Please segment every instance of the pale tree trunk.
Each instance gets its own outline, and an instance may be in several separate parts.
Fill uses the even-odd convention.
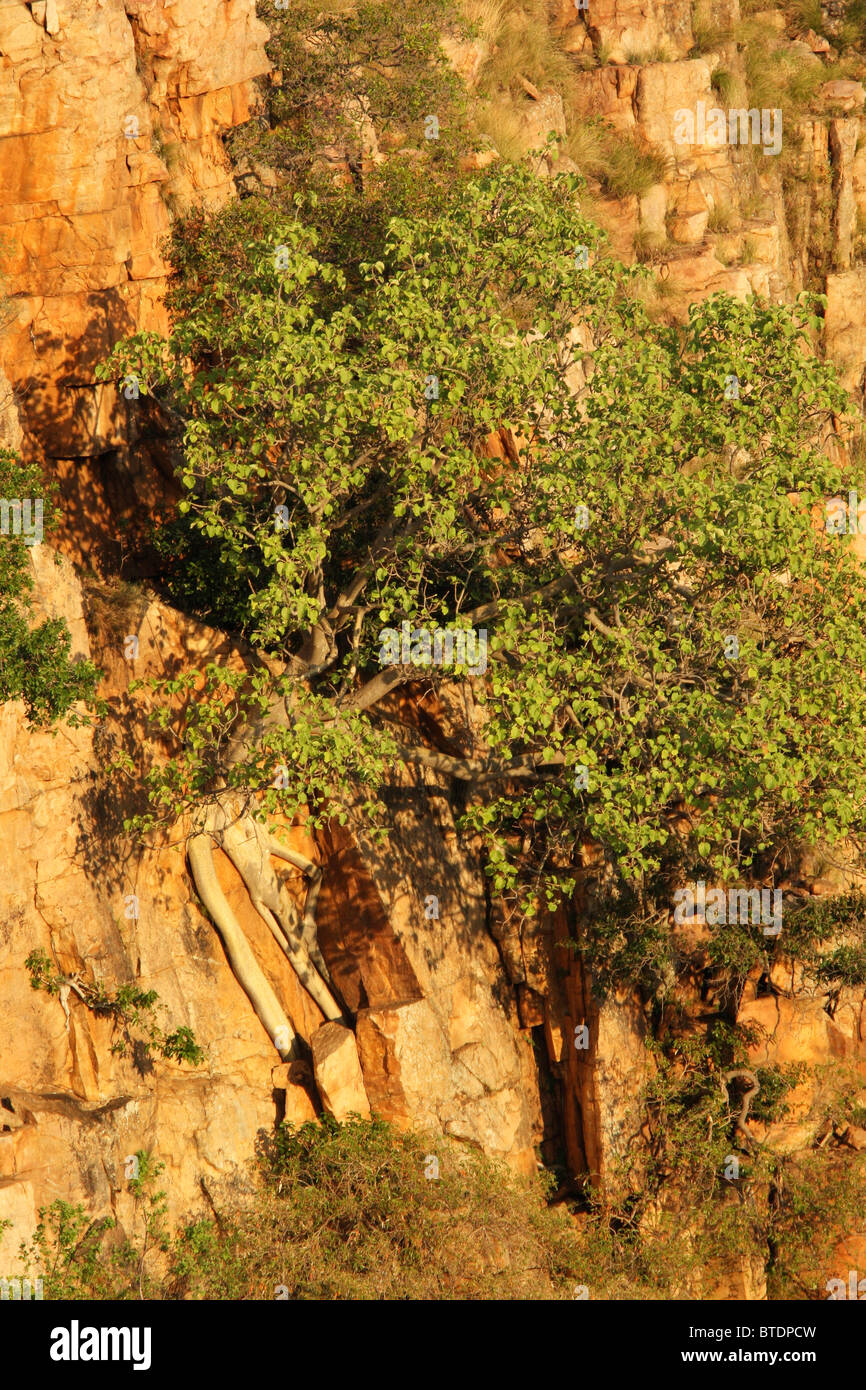
[[[248,997],[258,1017],[280,1055],[286,1059],[296,1056],[296,1033],[257,960],[243,930],[218,881],[212,852],[216,846],[223,850],[241,876],[252,903],[296,972],[297,976],[328,1021],[340,1019],[344,1014],[329,989],[329,972],[317,944],[315,915],[322,870],[311,860],[284,845],[245,810],[238,808],[237,799],[224,792],[208,809],[188,843],[189,866],[199,895],[221,936],[232,970]],[[270,860],[275,855],[303,871],[309,882],[303,919],[286,887],[279,880]]]

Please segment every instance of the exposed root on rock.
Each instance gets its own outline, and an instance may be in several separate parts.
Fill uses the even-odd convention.
[[[321,869],[312,861],[283,844],[225,793],[206,809],[188,843],[189,866],[199,895],[219,932],[234,973],[282,1058],[290,1059],[297,1055],[296,1034],[257,960],[243,930],[218,881],[213,858],[214,845],[223,850],[241,876],[253,904],[309,994],[330,1022],[344,1016],[329,987],[330,975],[317,943],[316,908],[321,881]],[[302,871],[310,882],[302,919],[285,885],[279,879],[270,860],[275,855]]]
[[[722,1083],[727,1095],[727,1088],[732,1081],[739,1079],[747,1079],[751,1084],[744,1093],[739,1110],[734,1118],[736,1130],[745,1137],[750,1148],[759,1142],[748,1129],[746,1123],[751,1103],[760,1091],[760,1085],[755,1071],[745,1068],[730,1069],[722,1075]]]

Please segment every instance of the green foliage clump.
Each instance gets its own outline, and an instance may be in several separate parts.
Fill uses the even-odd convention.
[[[70,659],[71,636],[62,619],[46,619],[34,626],[27,620],[33,581],[27,558],[28,546],[21,534],[0,535],[0,703],[21,698],[25,705],[28,719],[36,726],[48,725],[65,716],[73,727],[86,717],[72,708],[79,701],[92,701],[99,674],[91,661]],[[41,499],[43,510],[42,525],[47,530],[54,516],[50,490],[37,467],[23,464],[14,452],[0,448],[0,497],[6,500]]]
[[[111,1298],[118,1296],[112,1273],[106,1265],[102,1238],[116,1226],[113,1217],[91,1218],[83,1204],[59,1200],[39,1209],[39,1219],[30,1247],[22,1247],[21,1255],[22,1262],[35,1278],[43,1278],[43,1297],[49,1299],[74,1299]]]
[[[153,1013],[159,997],[155,990],[142,990],[133,984],[122,985],[112,996],[101,982],[86,982],[77,975],[65,975],[58,971],[44,950],[38,949],[30,953],[25,962],[33,990],[43,990],[53,997],[60,996],[62,990],[72,991],[96,1016],[109,1016],[120,1033],[110,1051],[125,1057],[131,1048],[137,1063],[154,1051],[165,1058],[199,1065],[205,1061],[204,1051],[196,1044],[192,1029],[181,1027],[166,1035],[155,1022]],[[134,1038],[131,1030],[136,1030],[140,1036]]]
[[[152,1270],[153,1256],[169,1252],[169,1241],[165,1221],[167,1209],[166,1192],[156,1187],[165,1165],[143,1149],[134,1156],[134,1173],[126,1185],[134,1200],[133,1229],[124,1233],[114,1216],[91,1218],[83,1204],[57,1200],[38,1211],[39,1220],[30,1244],[21,1242],[19,1261],[23,1276],[43,1279],[43,1297],[48,1300],[126,1300],[161,1296],[162,1280],[159,1266]]]
[[[786,956],[803,963],[819,982],[836,989],[866,984],[866,896],[857,888],[836,896],[811,899],[787,916],[783,942],[779,940],[778,947]]]
[[[518,1178],[475,1151],[424,1135],[400,1132],[375,1117],[282,1126],[260,1145],[256,1188],[227,1191],[218,1208],[170,1233],[166,1221],[166,1193],[157,1187],[163,1165],[146,1152],[136,1154],[136,1173],[127,1185],[136,1201],[131,1228],[121,1231],[113,1217],[90,1219],[83,1206],[59,1201],[42,1210],[34,1241],[21,1249],[21,1274],[45,1279],[45,1298],[275,1300],[548,1299],[586,1296],[595,1299],[704,1297],[721,1281],[748,1265],[767,1274],[771,1297],[822,1298],[826,1279],[834,1277],[833,1248],[862,1219],[864,1164],[840,1164],[837,1154],[817,1153],[787,1159],[739,1151],[741,1171],[731,1178],[730,1114],[717,1082],[687,1047],[681,1076],[664,1067],[647,1098],[654,1158],[630,1196],[550,1206],[548,1182]]]
[[[290,1299],[381,1299],[570,1297],[580,1269],[579,1251],[566,1215],[545,1207],[543,1184],[514,1178],[506,1169],[473,1151],[415,1134],[400,1134],[382,1120],[352,1118],[341,1124],[325,1116],[297,1128],[285,1124],[262,1148],[260,1157],[267,1186],[258,1203],[234,1228],[228,1248],[247,1250],[244,1274],[246,1297],[274,1297],[277,1289]],[[184,1296],[239,1296],[236,1261],[229,1258],[227,1285],[220,1264],[209,1270],[191,1259],[185,1266]],[[186,1238],[200,1249],[204,1237],[200,1224]],[[268,1231],[268,1240],[255,1239],[254,1232]]]
[[[294,0],[287,11],[265,0],[259,11],[272,34],[266,48],[280,79],[267,85],[264,114],[230,139],[235,160],[245,155],[279,170],[291,188],[321,183],[325,188],[331,176],[320,166],[335,154],[347,156],[352,174],[361,187],[370,170],[370,137],[388,151],[404,146],[422,150],[427,158],[450,162],[465,139],[463,87],[441,52],[440,37],[455,25],[455,10],[450,0],[416,0],[411,6],[365,0],[353,6],[324,10],[318,0]],[[424,122],[428,116],[438,117],[438,139],[427,139]]]
[[[138,1173],[128,1186],[136,1200],[135,1228],[102,1251],[114,1219],[89,1220],[82,1207],[59,1202],[42,1212],[32,1249],[21,1252],[29,1269],[46,1279],[46,1298],[390,1299],[571,1297],[582,1267],[577,1235],[566,1211],[547,1207],[543,1182],[515,1178],[504,1166],[440,1139],[399,1133],[382,1120],[351,1118],[341,1125],[326,1115],[319,1122],[283,1127],[261,1146],[258,1191],[235,1197],[212,1219],[196,1219],[170,1237],[165,1224],[165,1192],[155,1190],[162,1166],[145,1153],[137,1154]]]
[[[845,1238],[862,1229],[866,1180],[866,1162],[861,1155],[854,1157],[809,1151],[790,1157],[782,1167],[770,1191],[768,1233],[771,1243],[771,1258],[768,1264],[768,1298],[785,1300],[827,1298],[827,1280],[840,1277],[847,1279],[848,1265],[841,1269],[835,1251]]]
[[[720,1020],[707,1030],[667,1036],[650,1044],[654,1068],[644,1091],[643,1145],[633,1144],[619,1162],[612,1184],[621,1195],[605,1211],[599,1203],[590,1204],[593,1218],[585,1233],[594,1256],[593,1278],[608,1292],[629,1286],[642,1297],[703,1297],[727,1280],[767,1278],[769,1297],[824,1298],[826,1280],[840,1272],[832,1266],[834,1248],[861,1225],[866,1183],[866,1164],[835,1149],[781,1155],[760,1141],[761,1125],[780,1121],[788,1112],[786,1097],[809,1070],[804,1065],[748,1067],[745,1055],[746,1033]],[[752,1077],[759,1083],[748,1110],[750,1139],[735,1124]]]
[[[686,873],[729,884],[757,880],[785,847],[856,833],[866,756],[857,732],[866,718],[866,599],[850,547],[812,526],[812,509],[843,490],[842,468],[823,451],[824,431],[846,412],[845,392],[810,347],[821,302],[805,297],[791,308],[718,296],[692,308],[685,326],[653,325],[628,289],[644,272],[617,266],[580,208],[582,182],[567,174],[543,182],[516,166],[457,184],[431,213],[393,216],[372,260],[341,264],[350,237],[322,239],[316,207],[264,208],[253,198],[205,226],[186,246],[172,336],[141,335],[117,349],[105,374],[131,372],[174,413],[182,453],[180,518],[211,555],[200,581],[242,603],[244,635],[287,665],[281,677],[263,669],[248,678],[217,667],[163,684],[163,720],[179,750],[152,785],[162,815],[197,802],[222,778],[235,786],[269,787],[281,765],[287,781],[271,798],[287,812],[342,813],[353,778],[376,798],[394,761],[418,755],[377,707],[383,693],[420,678],[433,684],[450,674],[381,657],[383,628],[475,627],[489,629],[488,668],[479,690],[487,752],[463,825],[484,835],[491,890],[528,914],[573,892],[576,844],[599,846],[607,894],[634,894],[640,920],[659,921]],[[761,931],[728,926],[713,949],[738,969],[751,967]],[[486,442],[502,430],[522,445],[519,468],[485,458]],[[578,323],[587,348],[571,346]]]

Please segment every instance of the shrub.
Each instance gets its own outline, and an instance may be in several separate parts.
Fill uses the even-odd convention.
[[[28,546],[22,534],[14,534],[16,520],[10,510],[10,534],[0,535],[0,703],[20,698],[24,702],[28,719],[35,725],[47,725],[65,716],[70,724],[82,723],[86,717],[72,708],[77,701],[92,701],[99,673],[90,661],[70,658],[71,636],[64,621],[50,618],[34,626],[29,619],[33,580],[28,558]],[[48,530],[54,518],[53,491],[36,467],[23,464],[15,452],[0,448],[0,498],[42,504],[42,526]]]
[[[568,56],[562,51],[548,22],[544,0],[524,0],[520,3],[510,5],[502,17],[495,48],[482,75],[482,85],[488,94],[494,91],[510,91],[517,95],[523,92],[520,80],[522,76],[540,88],[552,88],[564,94],[573,82],[574,70]]]
[[[380,1119],[351,1118],[342,1124],[327,1116],[296,1128],[287,1124],[259,1144],[259,1184],[254,1192],[233,1193],[214,1219],[194,1219],[170,1238],[165,1227],[165,1193],[156,1189],[163,1165],[144,1152],[138,1154],[138,1172],[128,1185],[137,1203],[133,1231],[124,1236],[112,1218],[91,1219],[82,1206],[58,1202],[42,1211],[34,1242],[21,1253],[26,1268],[46,1280],[46,1297],[90,1298],[345,1299],[513,1299],[570,1298],[583,1270],[582,1246],[575,1225],[564,1208],[547,1206],[548,1185],[540,1178],[521,1179],[475,1150],[416,1134],[402,1134]]]
[[[365,0],[346,10],[323,12],[319,0],[294,0],[288,11],[276,9],[271,0],[266,0],[259,8],[272,34],[266,49],[275,68],[282,73],[281,83],[267,85],[262,119],[248,123],[229,142],[233,155],[259,159],[281,170],[284,178],[298,186],[308,185],[317,159],[335,142],[355,153],[355,174],[360,180],[364,134],[372,126],[380,143],[408,141],[433,159],[453,157],[463,138],[463,88],[442,54],[439,39],[456,21],[452,0],[416,0],[412,5]],[[439,116],[440,139],[425,141],[424,118],[431,113]]]
[[[141,1066],[154,1049],[164,1058],[199,1065],[205,1060],[205,1054],[195,1041],[194,1035],[188,1027],[180,1027],[167,1036],[155,1023],[153,1015],[159,997],[154,990],[143,991],[134,984],[122,984],[112,997],[101,982],[87,982],[78,975],[61,975],[43,949],[37,949],[30,953],[25,962],[33,989],[44,991],[53,997],[59,996],[63,988],[73,991],[90,1010],[99,1016],[110,1017],[119,1034],[110,1051],[124,1057],[131,1049],[137,1065]]]
[[[660,151],[638,145],[636,141],[613,130],[597,119],[587,119],[574,126],[569,135],[564,148],[584,175],[597,179],[608,193],[615,197],[642,196],[655,184],[664,180],[667,169],[667,159]]]
[[[853,1160],[838,1155],[811,1152],[794,1156],[782,1166],[770,1191],[769,1235],[771,1240],[771,1257],[768,1267],[768,1299],[826,1298],[826,1281],[832,1277],[847,1277],[847,1271],[834,1267],[833,1249],[847,1236],[862,1228],[866,1179],[866,1162],[862,1155]]]
[[[731,97],[736,87],[736,79],[733,73],[725,69],[716,68],[711,75],[711,88],[719,96],[722,101],[727,102]]]
[[[633,140],[623,139],[610,147],[608,167],[601,173],[602,182],[612,196],[620,198],[632,195],[642,196],[655,184],[664,181],[667,168],[667,159],[658,151],[641,147]]]
[[[250,1206],[233,1214],[230,1235],[199,1223],[187,1229],[175,1247],[174,1292],[187,1297],[239,1297],[272,1298],[281,1286],[291,1299],[569,1298],[581,1268],[579,1244],[565,1211],[547,1208],[542,1180],[522,1180],[476,1151],[412,1133],[400,1134],[381,1119],[351,1118],[342,1124],[325,1116],[297,1128],[286,1124],[261,1144],[259,1159],[265,1187]],[[205,1264],[189,1258],[191,1249],[210,1252]],[[242,1278],[236,1257],[239,1248],[246,1251]]]
[[[716,1271],[728,1273],[745,1258],[768,1270],[771,1297],[816,1297],[834,1270],[832,1248],[861,1221],[865,1161],[844,1161],[838,1149],[784,1159],[741,1149],[736,1192],[724,1173],[731,1156],[731,1108],[714,1070],[731,1051],[732,1036],[720,1028],[702,1056],[703,1039],[694,1038],[656,1055],[659,1069],[646,1094],[650,1157],[616,1201],[601,1203],[588,1194],[572,1210],[548,1204],[549,1182],[517,1178],[503,1166],[453,1142],[397,1130],[380,1119],[351,1118],[341,1125],[330,1116],[297,1127],[285,1125],[259,1143],[259,1185],[252,1191],[228,1190],[212,1218],[192,1220],[171,1236],[165,1226],[165,1193],[157,1188],[163,1165],[143,1151],[129,1189],[136,1201],[132,1229],[124,1233],[112,1217],[91,1218],[83,1206],[59,1201],[42,1210],[34,1241],[20,1252],[22,1275],[44,1278],[46,1298],[94,1299],[531,1300],[574,1297],[576,1285],[586,1285],[593,1299],[701,1297],[712,1289]],[[766,1104],[776,1111],[793,1078],[762,1068],[760,1075]]]
[[[735,221],[733,210],[728,202],[719,202],[710,211],[707,224],[707,230],[712,233],[723,233],[731,231]]]
[[[156,1187],[165,1165],[143,1149],[136,1153],[134,1174],[127,1183],[135,1202],[132,1230],[125,1234],[113,1216],[91,1217],[83,1204],[57,1200],[38,1211],[39,1220],[31,1242],[20,1246],[19,1261],[24,1277],[42,1278],[44,1299],[105,1300],[158,1297],[162,1286],[159,1267],[152,1271],[153,1259],[168,1254],[169,1242],[165,1225],[166,1193]]]

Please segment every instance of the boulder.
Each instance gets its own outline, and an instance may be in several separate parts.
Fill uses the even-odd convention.
[[[708,222],[710,210],[708,202],[698,182],[693,179],[689,184],[685,196],[677,202],[674,215],[670,222],[670,233],[673,240],[685,245],[698,245],[703,241]]]
[[[351,1113],[369,1118],[370,1108],[359,1061],[355,1037],[350,1029],[336,1022],[324,1023],[312,1036],[313,1067],[316,1084],[325,1110],[339,1120],[345,1120]]]
[[[825,104],[840,107],[846,111],[858,110],[862,109],[866,92],[861,82],[841,80],[834,80],[821,85],[820,94]]]
[[[836,363],[841,379],[848,390],[857,393],[862,392],[864,365],[866,361],[866,266],[857,266],[843,272],[827,275],[825,291],[827,298],[824,320],[824,348]]]

